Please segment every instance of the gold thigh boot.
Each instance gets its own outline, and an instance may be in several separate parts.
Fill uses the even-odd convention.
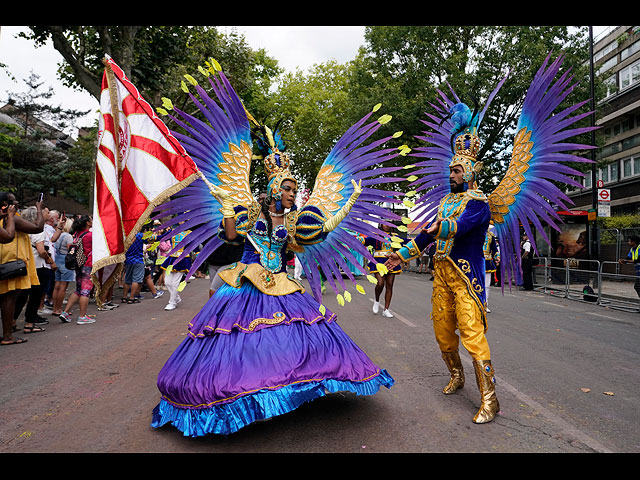
[[[465,381],[463,368],[458,351],[452,352],[442,352],[442,357],[444,360],[451,375],[448,385],[443,389],[443,393],[448,395],[454,393],[459,389],[463,388]]]
[[[492,421],[500,408],[498,400],[495,393],[495,384],[494,371],[490,360],[480,360],[473,362],[477,382],[482,398],[480,409],[474,417],[473,422],[478,424],[485,423]]]

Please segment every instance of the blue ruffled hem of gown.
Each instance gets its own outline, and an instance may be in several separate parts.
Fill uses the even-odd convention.
[[[201,409],[179,408],[162,399],[153,411],[152,427],[159,428],[169,423],[182,432],[184,436],[197,437],[213,434],[229,435],[252,423],[288,413],[306,403],[331,393],[348,391],[361,395],[374,395],[382,385],[389,388],[394,384],[394,380],[385,370],[381,370],[380,374],[365,382],[340,381],[331,379],[289,385],[276,390],[262,390],[256,393],[242,397],[232,403]]]

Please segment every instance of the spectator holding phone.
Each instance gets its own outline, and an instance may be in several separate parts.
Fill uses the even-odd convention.
[[[15,206],[9,200],[9,195],[5,192],[0,192],[0,243],[7,243],[12,242],[15,236]]]

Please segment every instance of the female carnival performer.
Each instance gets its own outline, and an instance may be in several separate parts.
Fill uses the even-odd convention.
[[[382,316],[393,319],[393,315],[389,310],[392,298],[394,281],[396,276],[402,273],[402,269],[399,264],[390,269],[379,270],[378,264],[384,265],[390,254],[394,252],[391,239],[392,229],[390,225],[381,223],[380,227],[387,237],[382,240],[368,237],[364,240],[364,245],[368,247],[373,251],[374,261],[368,264],[369,273],[374,276],[377,282],[375,288],[375,299],[372,310],[374,314],[378,314],[380,306],[380,298],[384,289],[385,293],[384,306]]]
[[[276,131],[260,126],[262,146],[269,148],[264,163],[269,182],[267,196],[261,204],[254,199],[249,188],[249,170],[252,157],[252,142],[249,115],[222,72],[208,64],[209,82],[216,95],[215,101],[192,80],[202,102],[189,95],[208,120],[207,124],[175,108],[180,118],[172,117],[189,135],[176,134],[204,175],[163,206],[157,217],[178,214],[171,220],[177,229],[192,230],[179,247],[184,250],[178,261],[202,244],[202,250],[192,265],[191,272],[222,243],[245,242],[243,258],[219,275],[225,281],[188,325],[188,335],[159,372],[158,385],[162,398],[153,413],[153,428],[170,423],[186,436],[233,433],[253,422],[281,415],[330,392],[349,391],[361,395],[375,394],[381,386],[392,387],[393,377],[376,365],[340,328],[335,314],[322,306],[318,265],[332,287],[338,291],[335,279],[344,287],[343,272],[356,284],[345,262],[357,263],[350,252],[354,250],[372,260],[368,251],[347,229],[380,238],[382,233],[367,222],[379,222],[377,215],[395,216],[372,203],[395,200],[390,193],[366,187],[386,180],[370,177],[392,171],[394,167],[363,170],[397,156],[395,149],[376,149],[391,137],[362,145],[384,123],[380,120],[365,124],[372,112],[344,133],[323,164],[308,202],[298,211],[294,203],[298,186],[289,169],[289,158]],[[307,294],[303,285],[287,274],[285,261],[287,249],[294,251],[301,262],[314,296]],[[351,299],[346,289],[337,299]]]

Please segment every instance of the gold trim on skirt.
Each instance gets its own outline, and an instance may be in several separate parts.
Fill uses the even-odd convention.
[[[233,267],[229,268],[218,274],[223,281],[232,287],[239,288],[244,280],[248,280],[263,293],[274,296],[285,295],[298,291],[304,293],[305,289],[302,284],[289,276],[286,272],[272,273],[257,263],[247,264],[237,262]]]

